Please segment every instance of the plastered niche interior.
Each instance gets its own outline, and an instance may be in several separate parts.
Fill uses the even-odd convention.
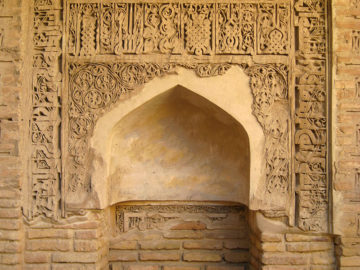
[[[93,191],[98,200],[100,209],[120,201],[135,200],[212,200],[240,202],[257,210],[264,188],[263,161],[264,134],[252,112],[253,97],[252,97],[248,78],[239,67],[234,66],[222,76],[203,78],[198,77],[193,71],[179,68],[177,73],[154,79],[145,85],[143,89],[128,99],[121,102],[113,109],[98,120],[91,141],[92,151],[94,152],[92,181]]]
[[[144,200],[189,200],[236,201],[248,204],[250,157],[249,140],[245,130],[238,122],[220,109],[200,96],[180,86],[176,87],[152,99],[127,115],[114,127],[112,135],[109,177],[109,191],[111,204],[121,201],[135,200],[140,198]]]

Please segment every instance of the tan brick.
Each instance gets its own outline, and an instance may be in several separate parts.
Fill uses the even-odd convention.
[[[71,238],[71,233],[69,230],[55,229],[29,229],[28,234],[28,238],[31,239],[53,238],[60,239],[64,239]]]
[[[52,254],[52,261],[56,263],[92,263],[97,262],[98,258],[98,254],[94,252],[56,252]]]
[[[223,266],[218,266],[214,265],[216,266],[207,266],[206,270],[246,270],[245,266],[233,266],[229,265]]]
[[[6,254],[2,253],[4,254],[0,254],[0,263],[4,265],[15,265],[20,263],[21,262],[20,258],[20,254]],[[0,264],[0,268],[1,270],[1,266]]]
[[[136,261],[138,258],[138,253],[134,251],[130,251],[114,250],[110,250],[109,255],[109,261]]]
[[[280,234],[264,233],[262,233],[261,236],[261,241],[264,242],[280,242],[284,239],[284,235]]]
[[[311,243],[313,242],[298,242],[296,243],[290,243],[286,244],[286,249],[291,252],[307,252],[320,251],[329,250],[333,247],[331,243],[325,242]]]
[[[99,246],[99,244],[97,240],[75,240],[74,243],[74,250],[77,251],[83,252],[88,251],[94,251],[98,250]]]
[[[68,251],[71,249],[72,245],[71,240],[55,239],[34,239],[26,241],[26,250],[33,251]]]
[[[286,234],[286,240],[289,242],[330,242],[332,241],[330,237],[329,236],[317,235],[312,235],[294,234]]]
[[[137,241],[129,241],[117,240],[115,241],[111,241],[110,243],[110,247],[111,249],[126,250],[132,250],[137,249]]]
[[[125,265],[124,270],[159,270],[159,266],[157,265],[128,265],[130,266],[126,266]]]
[[[94,264],[76,263],[64,263],[58,264],[52,263],[51,266],[51,270],[98,270],[99,268]]]
[[[18,231],[2,230],[0,230],[0,240],[20,240],[21,238],[20,232]]]
[[[22,266],[22,270],[50,270],[50,264],[25,264]],[[60,270],[58,269],[54,267],[51,269],[54,270],[52,269]],[[71,268],[66,269],[68,270]]]
[[[19,230],[20,228],[20,220],[14,219],[0,219],[0,229],[7,230]]]
[[[0,252],[3,253],[15,253],[20,252],[21,248],[20,243],[17,241],[0,241]]]
[[[222,261],[222,257],[220,254],[209,252],[189,252],[183,254],[183,259],[184,261],[195,262],[218,262]]]
[[[360,256],[342,257],[344,256],[340,257],[340,265],[341,267],[348,266],[353,266],[360,267]]]
[[[178,252],[141,252],[140,255],[140,260],[143,261],[176,261],[180,260],[180,253]]]
[[[222,245],[223,245],[222,241],[216,240],[199,240],[197,241],[186,241],[183,243],[183,247],[186,249],[205,249],[209,250],[216,249],[222,249]]]
[[[5,208],[16,208],[20,206],[20,202],[19,200],[9,199],[4,199],[0,198],[0,207]]]
[[[245,239],[238,239],[236,240],[225,240],[224,243],[224,247],[227,249],[248,249],[249,247],[249,240]]]
[[[249,253],[245,251],[241,252],[233,252],[225,253],[224,256],[225,261],[233,263],[239,263],[248,262],[249,260]]]
[[[342,247],[342,255],[345,256],[349,257],[352,256],[360,256],[360,245],[353,245],[350,247]]]
[[[184,222],[176,225],[171,228],[171,230],[205,230],[207,225],[199,221],[187,221],[189,222]]]
[[[24,257],[25,262],[28,263],[49,263],[51,258],[51,254],[46,252],[25,252]]]
[[[334,270],[336,269],[335,265],[312,265],[311,268],[311,270]],[[352,269],[348,269],[346,270],[350,270]]]
[[[0,218],[19,218],[20,216],[20,208],[9,208],[1,209],[0,207]]]
[[[335,262],[335,257],[333,251],[326,251],[324,252],[312,252],[311,255],[311,264],[316,265],[333,265]]]
[[[73,224],[71,227],[75,229],[95,229],[99,228],[100,223],[97,221],[85,221],[87,222]]]
[[[76,231],[75,234],[75,238],[78,239],[98,239],[99,237],[100,236],[98,231],[96,230],[86,230],[82,231]]]
[[[274,265],[307,265],[309,261],[309,257],[304,254],[289,254],[281,252],[267,252],[263,254],[262,258],[262,262],[263,264]]]
[[[180,241],[172,240],[153,240],[151,241],[140,241],[139,243],[140,249],[147,250],[175,250],[180,248]]]
[[[185,231],[169,231],[164,233],[164,237],[166,238],[173,239],[196,239],[203,238],[203,232],[199,231],[189,231],[183,230]]]
[[[261,244],[261,249],[266,252],[272,252],[281,251],[285,251],[285,245],[283,243],[275,242],[266,242]]]
[[[206,238],[215,239],[231,239],[244,238],[247,236],[247,232],[245,231],[237,231],[225,230],[227,231],[221,230],[213,230],[215,231],[208,232],[205,234]]]
[[[165,266],[164,265],[163,270],[199,270],[202,268],[198,266]]]
[[[290,265],[265,265],[260,269],[265,270],[309,270],[309,268],[308,266]]]

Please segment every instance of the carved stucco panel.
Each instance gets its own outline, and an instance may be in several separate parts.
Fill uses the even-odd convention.
[[[64,197],[66,192],[79,189],[86,191],[90,186],[81,177],[69,178],[67,173],[62,175],[59,130],[69,120],[69,131],[73,130],[73,134],[64,137],[62,149],[70,152],[70,170],[82,175],[87,158],[78,154],[87,149],[88,140],[94,123],[98,117],[115,104],[121,94],[145,83],[152,78],[168,72],[178,64],[193,69],[204,77],[224,72],[223,68],[232,63],[238,64],[242,63],[251,78],[251,85],[254,97],[254,112],[266,135],[266,171],[268,192],[293,193],[293,181],[290,172],[293,163],[287,160],[291,154],[289,145],[294,144],[295,157],[293,170],[296,178],[297,224],[301,229],[315,231],[328,231],[329,201],[327,171],[327,92],[326,69],[327,28],[325,0],[264,2],[260,1],[203,3],[174,2],[170,3],[136,3],[113,1],[85,3],[85,1],[33,0],[33,77],[31,97],[32,115],[29,125],[31,145],[29,183],[27,191],[30,203],[24,214],[30,218],[44,216],[55,219],[59,217],[59,201],[64,215]],[[90,85],[77,86],[90,89],[75,92],[64,103],[69,102],[70,119],[60,119],[61,99],[73,82],[63,83],[65,76],[73,79],[75,73],[85,67],[84,62],[105,68],[107,74],[95,79],[88,77]],[[175,61],[166,60],[160,64],[128,65],[128,70],[121,74],[120,69],[124,69],[124,58],[136,61],[141,57],[149,58],[149,64],[160,55],[164,57],[172,56]],[[294,124],[288,116],[275,120],[271,115],[286,115],[295,115]],[[108,56],[117,57],[117,68],[109,64]],[[269,93],[258,86],[267,80]],[[62,60],[70,74],[65,74],[59,64]],[[295,97],[295,113],[288,102]],[[106,85],[110,91],[96,89],[101,84]],[[274,78],[278,85],[273,85],[267,76]],[[279,85],[286,88],[285,92],[279,92]],[[354,33],[353,45],[358,43]],[[67,23],[62,21],[63,10]],[[285,134],[293,136],[292,142]],[[280,145],[279,149],[273,147],[276,143]],[[297,39],[297,46],[291,43]],[[137,75],[143,72],[149,75]],[[289,132],[294,128],[295,134]],[[85,81],[88,74],[84,73]]]

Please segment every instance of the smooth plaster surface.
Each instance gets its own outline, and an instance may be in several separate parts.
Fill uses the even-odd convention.
[[[110,204],[138,199],[147,200],[160,200],[235,201],[244,203],[248,202],[250,158],[249,140],[245,130],[235,119],[218,107],[204,98],[180,86],[176,87],[152,99],[121,119],[113,129],[111,149],[110,170]]]

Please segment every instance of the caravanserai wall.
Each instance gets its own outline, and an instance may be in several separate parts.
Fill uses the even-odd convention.
[[[0,0],[0,269],[150,269],[167,270],[185,266],[189,269],[241,269],[248,265],[238,260],[245,257],[253,269],[349,269],[360,268],[359,143],[359,120],[360,88],[358,63],[360,42],[360,4],[358,0],[264,1],[206,1],[154,2],[126,1],[46,0],[20,1]],[[264,165],[263,194],[256,194],[265,201],[277,202],[270,205],[254,203],[250,200],[242,223],[246,221],[249,237],[243,245],[231,246],[237,238],[218,240],[212,229],[212,224],[186,221],[183,229],[171,230],[175,225],[159,229],[143,230],[143,221],[148,219],[133,213],[137,225],[133,228],[135,237],[130,240],[129,232],[108,233],[117,226],[116,209],[123,204],[99,206],[90,173],[94,162],[90,141],[97,121],[115,108],[121,108],[122,101],[141,94],[141,89],[152,80],[169,76],[184,67],[199,78],[220,78],[234,66],[240,67],[247,76],[253,101],[252,112],[264,134]],[[159,257],[158,253],[175,254],[176,260]],[[163,213],[151,220],[156,223],[170,213]],[[176,239],[166,237],[169,233],[180,235]],[[188,208],[193,202],[181,202]],[[153,245],[147,246],[149,240],[154,240]],[[143,205],[140,212],[149,206]]]

